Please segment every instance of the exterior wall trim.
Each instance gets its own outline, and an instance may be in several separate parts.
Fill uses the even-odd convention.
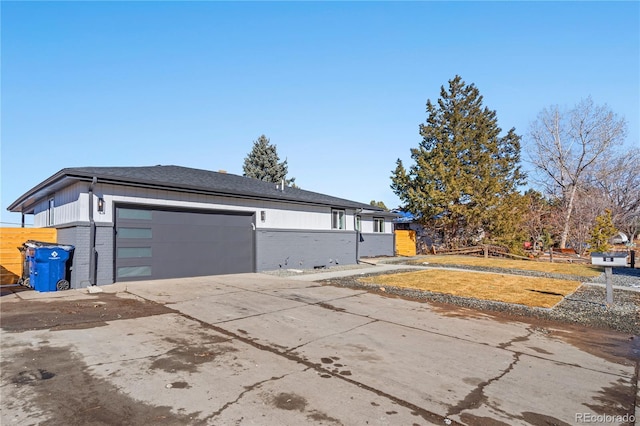
[[[300,233],[298,232],[311,233],[320,233],[324,234],[328,233],[341,234],[356,234],[356,231],[347,229],[346,230],[332,229],[299,229],[291,228],[287,229],[275,228],[259,228],[259,231],[270,232],[270,233],[285,232]]]

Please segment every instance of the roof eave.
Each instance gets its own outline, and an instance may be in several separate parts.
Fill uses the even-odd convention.
[[[396,218],[401,216],[399,214],[383,210],[378,210],[368,209],[363,211],[359,213],[364,216],[374,216],[379,217]]]
[[[252,193],[242,193],[227,191],[214,190],[193,186],[160,184],[152,181],[138,179],[134,180],[89,173],[67,168],[60,171],[28,191],[9,206],[8,211],[20,213],[32,213],[32,209],[39,200],[70,184],[71,181],[84,181],[91,182],[95,176],[100,183],[166,190],[216,196],[222,196],[245,199],[255,199],[265,201],[286,202],[307,205],[326,206],[359,209],[365,205],[347,200],[343,203],[335,203],[320,201],[310,201],[298,200],[285,196],[278,197],[261,195]]]
[[[38,200],[54,192],[62,186],[67,186],[67,184],[58,185],[59,183],[64,182],[69,176],[67,172],[68,169],[63,169],[39,184],[32,188],[7,207],[8,211],[16,213],[26,213],[25,210],[29,210]]]

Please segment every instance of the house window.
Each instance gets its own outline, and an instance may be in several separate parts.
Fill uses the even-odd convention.
[[[337,229],[344,230],[345,228],[345,211],[343,210],[332,210],[332,229]]]
[[[374,232],[376,232],[380,233],[384,232],[384,218],[374,218],[373,220],[374,228]]]
[[[54,225],[54,206],[55,208],[54,198],[50,198],[48,202],[47,219],[47,225],[52,226],[50,225]]]

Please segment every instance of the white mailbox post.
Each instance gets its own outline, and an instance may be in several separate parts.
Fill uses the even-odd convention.
[[[627,267],[627,257],[626,253],[614,252],[593,252],[591,255],[591,261],[593,265],[605,266],[606,288],[606,301],[607,305],[613,304],[612,272],[613,267]]]

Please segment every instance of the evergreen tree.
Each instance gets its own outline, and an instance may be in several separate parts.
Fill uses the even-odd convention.
[[[369,204],[372,206],[380,208],[386,211],[388,211],[389,210],[383,201],[379,201],[371,200]]]
[[[448,90],[443,86],[436,106],[427,100],[427,122],[420,125],[420,134],[423,138],[418,147],[411,150],[411,156],[415,164],[407,171],[399,158],[392,176],[392,188],[404,204],[405,209],[442,231],[445,243],[452,246],[474,242],[502,240],[515,229],[514,222],[520,220],[509,204],[514,201],[518,185],[523,184],[525,176],[520,169],[520,138],[512,127],[503,137],[497,123],[496,112],[482,106],[483,99],[475,85],[468,85],[457,75],[449,84]]]
[[[244,158],[243,173],[244,176],[275,183],[280,184],[284,178],[285,185],[294,185],[295,178],[287,179],[286,176],[288,172],[287,159],[281,162],[276,150],[276,146],[271,144],[269,139],[265,135],[261,135],[254,143],[251,152]]]
[[[590,251],[595,252],[607,252],[611,247],[609,242],[613,236],[618,232],[613,223],[611,210],[606,209],[604,214],[599,215],[596,219],[595,225],[591,232],[591,238],[589,241],[590,247]]]

